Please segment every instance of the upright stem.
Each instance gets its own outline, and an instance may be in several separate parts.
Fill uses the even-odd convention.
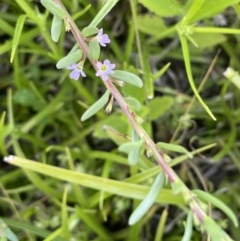
[[[154,156],[159,164],[171,183],[175,183],[179,178],[172,168],[168,166],[164,159],[162,153],[158,149],[153,141],[143,128],[138,123],[135,118],[133,114],[129,109],[127,104],[123,97],[118,90],[114,85],[110,79],[106,80],[108,81],[103,81],[104,84],[114,97],[118,103],[123,112],[126,116],[134,129],[142,139],[143,137],[147,146],[151,149]],[[85,41],[81,33],[62,3],[61,4],[61,0],[53,0],[58,4],[64,9],[66,10],[67,14],[67,20],[68,20],[73,34],[80,47],[93,66],[96,71],[98,70],[97,61],[95,61],[90,58],[88,46]],[[204,213],[201,207],[195,201],[193,206],[191,208],[201,223],[203,221]],[[186,190],[190,193],[189,191],[186,186]]]
[[[148,146],[152,151],[154,156],[168,178],[171,183],[175,182],[178,178],[178,177],[174,171],[168,165],[165,161],[162,155],[157,148],[155,144],[149,136],[145,131],[137,122],[135,118],[131,112],[130,112],[127,104],[122,96],[118,90],[114,85],[110,79],[106,80],[108,81],[103,81],[104,84],[114,97],[118,103],[120,107],[128,119],[132,126],[141,138],[144,138]],[[97,61],[95,61],[90,58],[88,45],[86,43],[81,33],[75,23],[70,16],[64,6],[61,2],[61,0],[55,0],[56,4],[57,3],[66,10],[67,14],[67,19],[69,22],[71,29],[72,33],[74,36],[80,47],[84,53],[91,63],[95,70],[98,70],[97,63]]]

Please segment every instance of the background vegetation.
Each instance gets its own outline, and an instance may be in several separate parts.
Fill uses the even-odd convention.
[[[116,150],[119,137],[112,134],[110,126],[122,134],[130,136],[131,126],[115,102],[111,115],[104,115],[104,109],[85,122],[80,122],[81,114],[105,92],[105,88],[87,61],[83,69],[88,77],[77,81],[69,79],[69,70],[56,70],[56,63],[69,52],[76,42],[71,33],[62,31],[59,43],[55,43],[51,40],[50,31],[52,17],[38,1],[12,0],[0,1],[0,88],[1,94],[0,149],[2,157],[10,154],[47,164],[46,169],[41,166],[32,166],[41,174],[27,170],[30,167],[16,168],[1,161],[0,178],[1,188],[0,205],[1,231],[13,239],[13,235],[6,225],[22,240],[152,240],[177,241],[182,239],[186,217],[183,206],[184,202],[181,196],[174,196],[169,186],[165,186],[157,198],[156,202],[142,220],[132,226],[128,226],[128,219],[134,209],[145,196],[157,173],[161,170],[153,158],[148,160],[143,153],[137,166],[129,166],[126,155]],[[151,0],[129,1],[121,0],[115,5],[98,26],[108,34],[112,43],[102,50],[101,59],[109,59],[121,69],[134,73],[143,79],[144,87],[139,89],[129,84],[119,90],[126,97],[134,97],[141,102],[143,108],[136,114],[144,120],[143,126],[156,142],[161,142],[178,144],[190,151],[199,150],[191,160],[187,154],[165,151],[171,160],[170,165],[178,165],[174,168],[186,185],[192,189],[202,189],[213,194],[231,208],[239,220],[240,212],[240,180],[239,176],[240,166],[239,136],[240,110],[239,86],[240,78],[237,73],[227,79],[223,74],[229,66],[238,72],[240,64],[239,57],[240,42],[239,33],[240,1],[234,0],[205,1],[199,10],[190,12],[191,0],[174,0],[155,1]],[[63,3],[72,16],[80,30],[89,25],[103,5],[112,1],[62,0]],[[220,210],[214,208],[211,213],[214,219],[235,240],[239,240],[240,232]],[[194,83],[206,105],[208,106],[216,120],[215,122],[197,100],[189,83]],[[207,235],[193,229],[192,241],[207,240]],[[21,35],[18,46],[13,45],[15,29],[19,30]],[[184,16],[188,16],[186,26],[182,20]]]

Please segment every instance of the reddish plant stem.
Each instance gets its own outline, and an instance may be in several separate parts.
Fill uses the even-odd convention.
[[[140,137],[145,139],[147,145],[152,151],[154,156],[161,167],[163,171],[171,183],[176,182],[179,178],[172,168],[168,166],[161,153],[158,149],[155,144],[150,137],[142,127],[136,121],[135,117],[129,109],[127,104],[122,96],[118,90],[114,85],[110,79],[106,80],[108,81],[103,81],[104,84],[114,97],[118,103],[123,112],[126,116],[134,129]],[[67,20],[70,25],[72,33],[80,47],[86,56],[89,60],[96,71],[98,70],[97,61],[95,61],[90,58],[88,46],[85,41],[84,38],[75,23],[70,16],[64,6],[61,2],[61,0],[53,0],[58,4],[64,9],[66,10],[67,16]],[[201,223],[203,222],[204,213],[200,205],[195,204],[194,207],[191,207],[192,211],[194,212]]]
[[[162,155],[157,148],[155,144],[149,136],[142,127],[138,124],[133,115],[129,110],[128,106],[124,99],[118,90],[114,85],[110,79],[106,80],[108,81],[103,81],[106,87],[111,93],[114,97],[118,103],[120,107],[125,114],[132,126],[141,138],[143,137],[145,139],[146,143],[148,146],[152,151],[158,163],[161,167],[171,183],[175,182],[178,178],[178,177],[171,167],[169,167],[167,163],[165,161]],[[72,33],[74,36],[77,42],[84,53],[89,60],[96,71],[98,70],[97,63],[97,61],[95,61],[90,58],[88,45],[86,43],[81,33],[64,6],[61,2],[61,0],[54,0],[54,1],[67,11],[67,19],[65,19],[69,22],[71,29]]]

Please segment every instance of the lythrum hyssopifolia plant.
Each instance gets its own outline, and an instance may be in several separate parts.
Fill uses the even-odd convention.
[[[88,213],[99,202],[100,209],[103,210],[103,201],[113,194],[135,199],[141,199],[140,203],[134,203],[134,211],[129,215],[128,224],[133,227],[126,236],[126,241],[138,236],[134,233],[134,227],[148,218],[149,213],[155,208],[154,203],[171,204],[177,204],[186,214],[185,232],[177,240],[190,241],[195,227],[207,240],[218,241],[228,241],[232,240],[220,224],[215,221],[211,214],[211,205],[219,209],[226,214],[237,228],[239,222],[232,210],[225,204],[214,196],[207,192],[199,190],[190,190],[187,185],[173,170],[172,166],[188,158],[192,159],[194,155],[203,150],[196,150],[190,153],[183,147],[177,144],[160,142],[155,143],[152,138],[149,129],[144,126],[144,118],[140,115],[145,112],[141,101],[133,96],[125,96],[123,91],[126,86],[130,86],[137,91],[144,87],[146,96],[151,100],[154,95],[153,88],[154,76],[150,73],[147,57],[140,45],[141,40],[138,31],[135,1],[130,1],[132,16],[132,29],[128,36],[133,36],[135,31],[137,49],[139,53],[139,65],[143,71],[129,71],[118,69],[122,64],[120,58],[118,63],[113,63],[110,56],[106,58],[102,58],[104,52],[111,44],[115,45],[113,37],[109,36],[101,26],[101,22],[112,8],[117,4],[118,0],[107,0],[88,26],[80,30],[75,21],[76,16],[71,16],[68,11],[69,3],[65,7],[61,0],[40,0],[41,4],[48,10],[52,18],[51,31],[51,39],[46,38],[50,41],[59,42],[64,31],[73,36],[76,43],[65,57],[57,60],[56,67],[60,71],[67,71],[71,81],[82,81],[86,78],[99,77],[105,87],[99,99],[93,103],[90,95],[88,99],[91,105],[80,102],[80,106],[88,107],[81,117],[82,123],[100,112],[103,108],[106,114],[112,114],[117,103],[131,128],[124,133],[120,133],[106,123],[102,123],[104,131],[118,146],[118,151],[127,154],[127,162],[119,157],[116,153],[103,157],[107,159],[116,159],[121,163],[127,164],[130,168],[132,176],[122,182],[110,179],[105,174],[101,177],[74,171],[73,156],[86,154],[69,150],[68,143],[64,143],[65,147],[59,146],[50,146],[46,148],[46,153],[53,149],[64,151],[69,164],[70,170],[48,165],[44,162],[36,162],[26,159],[15,137],[12,140],[16,154],[4,157],[6,162],[23,168],[24,172],[35,185],[40,186],[48,195],[52,196],[52,200],[56,205],[61,206],[62,217],[61,228],[51,234],[42,234],[48,240],[59,240],[55,237],[61,236],[66,240],[70,240],[70,232],[75,220],[79,217],[99,236],[100,240],[121,240],[121,235],[111,236],[97,219]],[[215,117],[210,109],[202,99],[194,83],[190,61],[189,43],[198,48],[199,42],[195,39],[197,33],[238,34],[240,31],[231,29],[197,26],[198,21],[205,16],[206,10],[212,6],[205,5],[205,0],[197,0],[193,1],[186,1],[184,7],[180,3],[176,4],[172,1],[166,1],[170,8],[165,6],[165,14],[182,16],[177,24],[161,31],[149,40],[149,43],[156,41],[168,35],[177,34],[181,46],[184,63],[189,83],[196,97],[209,116],[215,121]],[[38,173],[63,180],[74,184],[72,187],[77,200],[76,208],[68,207],[67,202],[73,200],[75,196],[68,197],[68,187],[64,189],[62,203],[54,197],[54,190],[43,183]],[[19,4],[26,7],[27,14],[19,19],[14,38],[15,45],[18,45],[21,31],[27,15],[31,20],[31,11],[24,2],[19,0]],[[46,108],[45,112],[26,124],[20,131],[26,134],[38,119],[44,119],[44,113],[51,110]],[[78,185],[98,190],[88,202]],[[157,6],[157,1],[143,1],[139,1],[154,13],[161,5]],[[178,159],[171,160],[166,153],[169,151],[185,154]],[[139,184],[150,177],[155,177],[149,189]],[[18,240],[9,229],[3,229],[3,233],[11,240]],[[165,65],[154,77],[163,74],[169,65]],[[158,225],[164,225],[164,211]],[[16,48],[12,48],[11,62],[14,59]],[[221,10],[228,6],[220,0]],[[94,152],[86,155],[86,158],[94,158]],[[160,240],[163,231],[156,235],[156,240]],[[9,106],[11,106],[11,92],[8,92]],[[50,42],[53,52],[57,53],[55,46]],[[43,32],[48,36],[43,26],[38,23]],[[10,112],[11,126],[15,126]],[[139,77],[140,73],[144,77],[144,83]],[[106,166],[105,173],[109,172],[110,167]],[[1,121],[1,127],[4,121],[4,115]],[[98,152],[99,158],[104,153]],[[91,126],[90,133],[95,128]],[[124,134],[129,131],[129,137]],[[50,57],[56,59],[56,55]],[[126,52],[121,54],[127,56]],[[30,231],[29,237],[32,241]],[[3,148],[3,153],[7,152]],[[86,92],[82,91],[86,96]]]

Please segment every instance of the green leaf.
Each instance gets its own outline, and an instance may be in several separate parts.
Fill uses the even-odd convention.
[[[82,50],[80,49],[79,49],[74,52],[70,53],[66,56],[57,62],[56,67],[57,69],[66,68],[68,66],[77,62],[82,58],[83,54]]]
[[[128,127],[128,123],[126,118],[124,118],[124,116],[119,113],[116,113],[116,112],[111,115],[108,116],[101,121],[98,122],[100,123],[96,125],[96,128],[94,128],[94,132],[93,133],[94,137],[99,138],[111,138],[115,143],[115,138],[112,139],[112,135],[110,134],[111,130],[108,133],[108,127],[107,128],[105,131],[104,126],[110,126],[110,127],[114,128],[117,132],[121,133],[125,133]]]
[[[111,193],[130,198],[139,199],[143,199],[146,195],[149,188],[145,186],[104,178],[80,172],[74,171],[69,170],[53,166],[44,164],[39,162],[33,161],[27,159],[14,156],[9,162],[10,164],[21,167],[26,170],[30,170],[49,176],[62,180],[80,185],[109,193]],[[177,197],[171,194],[171,190],[163,189],[157,197],[156,201],[158,202],[172,204],[177,204],[181,205],[184,203],[181,197]]]
[[[16,220],[12,218],[2,218],[4,222],[8,224],[10,226],[21,231],[24,230],[36,236],[38,236],[42,238],[41,240],[43,240],[53,233],[51,232],[41,228],[34,224],[30,223],[28,223],[24,220]],[[60,237],[59,236],[58,238],[54,240],[58,241],[67,241],[67,240]]]
[[[89,26],[94,26],[96,27],[101,21],[101,20],[105,18],[105,17],[111,9],[115,6],[118,1],[119,0],[107,0],[104,5],[92,21]]]
[[[144,5],[147,9],[159,16],[162,17],[169,17],[178,15],[182,15],[183,11],[183,7],[178,2],[171,0],[139,0],[140,3]]]
[[[130,138],[120,133],[116,130],[110,126],[104,125],[103,128],[104,130],[110,138],[112,140],[118,145],[124,144],[125,143],[131,141]]]
[[[108,102],[109,98],[110,92],[107,90],[102,97],[91,106],[85,111],[81,118],[81,121],[85,121],[86,120],[92,116],[97,112],[104,107],[104,105]]]
[[[232,68],[230,67],[229,66],[223,74],[226,78],[228,78],[239,90],[240,88],[240,77],[239,73]]]
[[[197,44],[198,48],[205,48],[212,47],[218,44],[222,43],[226,41],[226,37],[224,35],[215,33],[194,33],[190,35],[191,37],[194,41]]]
[[[193,223],[192,212],[189,212],[187,218],[185,229],[184,234],[181,241],[190,241],[191,239],[193,227]]]
[[[223,240],[222,237],[222,231],[221,229],[213,219],[207,216],[204,217],[204,223],[203,221],[204,227],[205,229],[210,236],[211,237],[211,241],[219,241]]]
[[[124,98],[129,106],[130,106],[131,109],[138,111],[141,109],[141,103],[136,99],[132,97],[128,97]]]
[[[53,16],[53,18],[51,28],[51,35],[52,39],[54,42],[58,42],[59,39],[61,34],[62,29],[63,21],[62,19],[56,16]]]
[[[99,31],[98,28],[97,28],[94,26],[87,26],[89,27],[85,27],[82,31],[82,35],[85,37],[88,37],[96,35],[98,32]]]
[[[156,178],[149,191],[145,198],[142,201],[139,205],[134,211],[131,215],[128,222],[130,224],[128,225],[133,225],[141,219],[148,211],[155,201],[164,184],[164,174],[161,172]]]
[[[187,12],[186,16],[183,19],[182,23],[187,25],[193,17],[194,17],[201,7],[205,0],[194,0],[191,5]]]
[[[159,142],[155,144],[159,147],[159,148],[175,152],[184,153],[188,155],[190,157],[188,158],[193,158],[192,154],[190,152],[189,153],[187,149],[179,145],[167,143],[161,142]]]
[[[78,48],[79,50],[79,46],[78,43],[76,43],[69,52],[68,54],[75,52]]]
[[[4,221],[0,219],[0,237],[1,239],[2,235],[8,238],[8,240],[13,241],[17,241],[19,240],[16,235],[12,232],[10,228],[8,228],[8,227],[4,222]]]
[[[154,72],[153,78],[154,80],[161,77],[167,70],[171,64],[172,63],[168,63],[165,65],[159,70],[155,73]]]
[[[130,165],[136,165],[140,157],[141,152],[141,148],[143,144],[143,142],[139,147],[129,152],[128,157],[128,161]],[[132,131],[132,140],[133,142],[137,142],[142,141],[139,138],[139,137],[137,133],[133,128]]]
[[[199,9],[192,18],[191,21],[191,22],[195,22],[198,20],[211,17],[221,12],[226,8],[235,4],[239,3],[239,0],[218,0],[216,5],[216,0],[205,0],[205,1],[201,6]]]
[[[148,14],[144,14],[146,15],[139,15],[137,18],[138,25],[138,29],[142,32],[146,34],[153,35],[153,36],[159,34],[159,32],[162,32],[166,30],[167,28],[164,23],[163,19],[160,17]]]
[[[30,89],[26,88],[22,88],[24,89],[17,90],[14,94],[13,97],[13,101],[16,103],[20,104],[24,106],[29,106],[33,108],[34,110],[38,111],[42,109],[43,105]]]
[[[41,4],[50,12],[55,16],[59,17],[59,18],[63,19],[65,18],[67,14],[65,10],[60,6],[52,0],[41,0]]]
[[[186,187],[184,183],[179,179],[177,179],[177,180],[171,183],[171,186],[174,194],[177,195],[180,193],[182,193],[185,189],[186,191]],[[186,198],[185,196],[184,198]]]
[[[1,116],[0,121],[0,150],[3,155],[7,155],[6,145],[5,143],[5,139],[12,131],[14,127],[13,127],[10,125],[4,125],[5,118],[6,114],[6,111],[4,111]]]
[[[187,43],[187,40],[185,36],[183,36],[179,31],[179,36],[181,43],[184,60],[186,70],[189,82],[192,89],[196,97],[205,110],[213,120],[217,120],[216,119],[209,108],[208,107],[204,102],[199,94],[197,90],[193,79],[191,66],[190,59],[189,51]]]
[[[150,101],[149,102],[148,104],[149,112],[148,116],[149,120],[155,120],[165,113],[171,106],[173,103],[173,98],[168,96],[163,96],[165,97],[157,97]]]
[[[18,18],[17,23],[15,29],[13,40],[11,56],[10,61],[12,64],[17,47],[18,46],[22,31],[23,27],[26,17],[26,15],[22,15]]]
[[[89,50],[90,58],[94,60],[98,60],[100,55],[100,46],[98,42],[99,41],[94,40],[90,42],[89,46]]]
[[[224,212],[233,222],[236,227],[238,227],[238,221],[235,215],[231,209],[225,204],[221,201],[209,193],[203,192],[205,191],[197,190],[192,191],[199,196],[202,199],[206,201],[211,203],[211,204]]]
[[[136,86],[140,88],[143,86],[142,80],[137,76],[129,72],[120,70],[114,70],[114,74],[110,75],[112,78],[123,81]]]
[[[122,152],[128,153],[139,148],[143,145],[144,141],[144,139],[141,139],[137,141],[128,142],[123,144],[118,147],[118,150]]]

